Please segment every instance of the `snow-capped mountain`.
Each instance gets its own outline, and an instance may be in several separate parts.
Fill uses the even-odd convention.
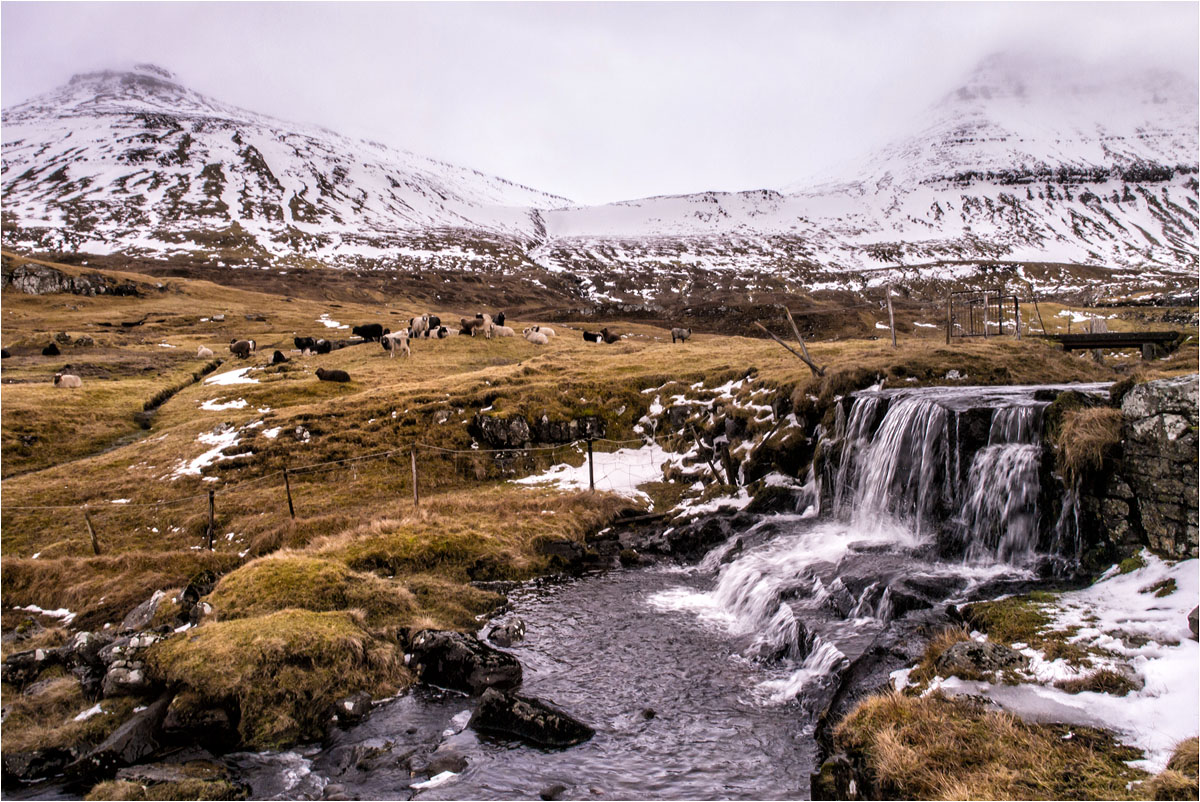
[[[321,129],[287,123],[212,100],[180,85],[169,72],[150,64],[127,71],[102,71],[75,76],[65,87],[3,112],[3,190],[6,242],[27,241],[44,248],[102,253],[127,250],[162,251],[239,247],[264,256],[313,258],[334,261],[356,257],[386,258],[392,249],[410,245],[412,234],[459,228],[528,242],[540,236],[539,209],[561,206],[568,201],[498,178],[367,141],[355,140]]]
[[[962,86],[928,110],[919,129],[818,186],[660,197],[586,207],[517,184],[401,151],[233,108],[188,90],[165,71],[150,66],[76,76],[66,87],[3,112],[3,242],[43,250],[197,256],[221,263],[364,265],[570,273],[591,300],[640,303],[702,292],[716,284],[748,294],[765,289],[863,289],[870,281],[861,270],[891,268],[911,276],[968,275],[974,264],[1053,263],[1106,268],[1128,285],[1161,286],[1195,278],[1199,261],[1197,82],[1164,72],[1127,70],[1113,74],[1030,57],[998,56],[984,61]]]

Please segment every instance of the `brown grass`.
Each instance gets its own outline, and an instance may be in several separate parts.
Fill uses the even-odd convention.
[[[970,640],[970,633],[965,626],[945,627],[928,643],[920,661],[909,674],[909,682],[918,686],[923,685],[933,679],[937,673],[934,667],[939,657],[954,644]]]
[[[1105,668],[1075,678],[1062,680],[1055,683],[1055,687],[1072,694],[1084,692],[1092,692],[1105,693],[1120,697],[1138,689],[1138,686],[1122,673],[1114,670]]]
[[[1066,410],[1054,437],[1054,444],[1058,451],[1058,464],[1072,476],[1079,476],[1100,467],[1106,455],[1120,442],[1123,419],[1120,410],[1109,407],[1094,407]]]
[[[44,673],[38,683],[27,687],[24,692],[4,686],[3,703],[6,714],[4,725],[4,752],[16,752],[52,748],[79,748],[97,745],[128,717],[137,701],[131,697],[118,697],[101,701],[101,712],[81,721],[74,721],[76,715],[94,705],[85,699],[77,678],[63,673],[61,669],[52,669]]]
[[[1072,728],[1073,738],[1064,741],[1064,726],[1029,724],[1010,714],[992,711],[973,701],[934,694],[919,698],[894,693],[870,698],[859,704],[836,729],[835,740],[841,748],[863,755],[883,799],[1123,799],[1140,798],[1126,786],[1147,776],[1124,762],[1139,757],[1139,751],[1116,744],[1108,734],[1084,728]]]

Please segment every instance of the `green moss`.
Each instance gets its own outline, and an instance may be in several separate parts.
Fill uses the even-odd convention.
[[[1146,563],[1140,552],[1121,561],[1118,568],[1118,573],[1124,575],[1145,567]]]
[[[988,634],[990,639],[1004,644],[1023,643],[1044,653],[1049,660],[1063,659],[1075,666],[1091,665],[1091,649],[1070,641],[1078,631],[1078,627],[1050,630],[1051,619],[1046,608],[1055,600],[1056,594],[1035,594],[969,605],[964,611],[964,617],[970,625]]]
[[[342,612],[319,613],[301,610],[286,610],[265,616],[209,623],[153,646],[146,656],[152,674],[165,682],[192,690],[215,705],[235,705],[240,713],[239,731],[244,743],[252,748],[276,748],[321,736],[328,721],[331,706],[341,697],[364,689],[374,694],[385,694],[412,681],[396,644],[371,637],[353,614]]]
[[[1165,579],[1145,588],[1140,589],[1139,593],[1153,593],[1155,597],[1163,598],[1170,595],[1177,590],[1177,584],[1174,577]]]

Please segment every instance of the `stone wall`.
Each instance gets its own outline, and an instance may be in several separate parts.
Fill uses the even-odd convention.
[[[1092,528],[1123,553],[1131,553],[1143,545],[1168,558],[1194,558],[1198,555],[1198,449],[1200,442],[1197,435],[1199,375],[1191,375],[1137,385],[1122,398],[1121,407],[1124,418],[1121,455],[1104,473],[1087,484],[1080,500],[1086,528]]]

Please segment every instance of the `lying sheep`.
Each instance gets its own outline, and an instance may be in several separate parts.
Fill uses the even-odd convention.
[[[253,340],[240,340],[236,339],[231,340],[230,348],[230,352],[240,358],[248,358],[250,354],[256,350],[256,342]]]
[[[315,373],[320,381],[347,382],[351,380],[349,375],[346,371],[338,369],[332,369],[318,368]]]
[[[450,330],[445,326],[439,326],[436,332],[436,337],[439,339],[444,339],[450,335]]]
[[[601,330],[601,335],[605,343],[611,344],[620,340],[622,336],[612,333],[606,327]]]
[[[273,354],[271,364],[278,364],[285,363],[289,361],[288,357],[284,355],[282,351],[276,349]]]
[[[680,342],[687,342],[685,341],[690,338],[693,329],[689,328],[685,329],[676,327],[671,329],[672,343],[674,343],[678,340]]]
[[[549,337],[555,337],[556,333],[554,329],[546,326],[532,326],[524,330],[524,334],[527,336],[529,332],[537,332]]]
[[[214,352],[210,349],[202,345],[198,347],[196,356],[200,359],[212,359],[214,356]]]
[[[603,341],[603,335],[598,332],[591,332],[584,330],[583,333],[583,339],[587,342],[594,342],[598,343]]]
[[[316,342],[316,338],[309,336],[302,337],[300,336],[295,336],[293,340],[296,348],[303,353],[311,351],[315,349]]]
[[[42,349],[42,356],[58,356],[61,352],[55,343],[51,342],[49,345]]]
[[[53,381],[54,386],[66,388],[79,388],[83,385],[81,379],[78,375],[64,373],[60,372],[55,375]]]
[[[544,345],[548,344],[549,340],[544,334],[530,330],[526,330],[525,339],[533,344]]]
[[[398,349],[406,357],[412,356],[409,344],[409,336],[407,330],[402,330],[384,336],[381,340],[382,347],[386,350],[390,352],[390,357],[394,358]]]
[[[493,325],[492,331],[492,335],[496,337],[511,337],[515,336],[515,331],[510,327],[499,325]]]
[[[317,354],[329,354],[334,348],[334,344],[329,340],[321,338],[316,338],[311,351]]]

